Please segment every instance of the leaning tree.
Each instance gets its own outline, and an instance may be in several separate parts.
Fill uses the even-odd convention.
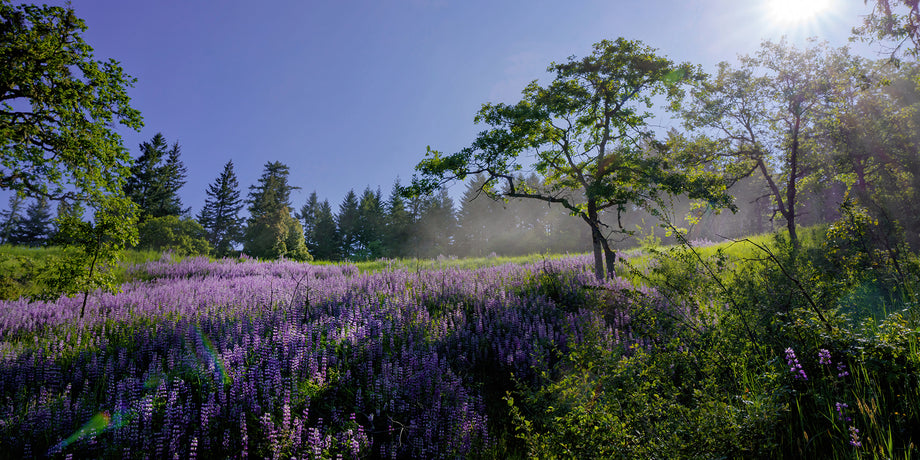
[[[608,242],[611,232],[624,231],[618,217],[632,206],[657,209],[666,195],[686,194],[693,198],[704,198],[719,206],[730,206],[730,199],[716,176],[669,154],[665,143],[657,141],[648,123],[655,97],[662,97],[673,105],[681,98],[685,86],[702,78],[700,71],[688,63],[676,64],[640,42],[621,39],[596,43],[591,54],[581,59],[572,57],[563,63],[553,63],[546,69],[556,75],[545,87],[533,81],[522,92],[523,98],[515,104],[484,104],[474,120],[489,127],[480,132],[470,146],[448,156],[429,148],[425,159],[418,164],[409,193],[427,193],[448,181],[476,174],[484,175],[481,191],[497,198],[526,198],[559,204],[591,228],[596,278],[603,279],[605,267],[609,277],[614,275],[614,255]],[[517,172],[531,166],[544,180],[540,186],[529,185]],[[603,221],[616,218],[617,226]]]

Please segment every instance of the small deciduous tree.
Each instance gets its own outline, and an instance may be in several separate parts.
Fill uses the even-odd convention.
[[[161,251],[171,251],[181,256],[200,255],[208,255],[210,248],[206,230],[196,221],[190,218],[181,218],[175,215],[151,218],[140,224],[138,228],[139,238],[137,248],[146,250]]]
[[[93,59],[93,50],[80,35],[86,28],[85,22],[77,17],[71,7],[12,5],[7,1],[0,1],[0,153],[3,159],[0,169],[0,189],[57,200],[84,203],[96,210],[93,222],[82,221],[82,212],[65,213],[57,222],[61,240],[72,244],[42,275],[48,278],[49,294],[84,292],[84,308],[90,291],[99,288],[116,289],[108,268],[113,267],[126,244],[132,244],[136,237],[134,206],[122,194],[124,179],[130,174],[131,157],[114,128],[116,123],[138,130],[143,126],[140,112],[131,107],[127,90],[136,81],[124,73],[117,60],[99,61]]]
[[[614,275],[614,255],[607,241],[607,231],[613,228],[604,222],[605,212],[620,214],[630,206],[655,206],[662,194],[688,194],[693,198],[706,198],[725,206],[730,199],[719,191],[721,182],[701,170],[669,158],[663,144],[656,142],[647,122],[654,97],[660,95],[673,102],[681,98],[683,85],[700,78],[699,70],[688,64],[675,64],[641,43],[620,38],[595,44],[592,54],[580,59],[572,57],[566,63],[554,63],[547,69],[556,76],[547,86],[540,86],[535,80],[524,89],[521,101],[515,104],[484,104],[474,121],[487,125],[468,148],[447,156],[429,148],[428,155],[416,168],[419,174],[414,179],[409,194],[430,192],[445,181],[480,173],[486,176],[481,190],[494,196],[533,199],[559,204],[591,228],[596,278],[604,278],[605,264],[609,277]],[[530,163],[545,180],[542,188],[533,188],[514,174]]]
[[[51,298],[59,294],[72,295],[82,292],[83,298],[80,317],[84,315],[89,294],[98,289],[114,292],[120,289],[113,270],[116,266],[121,254],[126,247],[137,243],[136,213],[134,203],[116,196],[97,204],[92,222],[84,221],[82,208],[76,204],[69,212],[58,216],[57,224],[59,237],[69,243],[61,257],[51,260],[42,276],[48,288],[45,298]]]
[[[834,97],[834,76],[840,73],[833,69],[846,59],[846,51],[830,52],[825,44],[815,44],[804,50],[799,50],[783,42],[764,41],[757,56],[740,56],[740,66],[734,69],[726,62],[721,63],[717,74],[697,89],[683,114],[689,128],[702,130],[702,134],[680,148],[692,150],[717,163],[739,178],[755,173],[761,175],[768,185],[777,213],[784,219],[792,244],[798,245],[796,227],[799,210],[801,181],[817,170],[815,157],[819,152],[811,145],[815,123]]]

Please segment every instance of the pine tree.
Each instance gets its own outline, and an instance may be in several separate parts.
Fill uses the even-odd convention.
[[[290,215],[290,191],[300,188],[288,185],[289,167],[279,162],[270,162],[266,164],[258,185],[251,186],[248,200],[250,216],[244,234],[244,252],[255,257],[272,259],[282,257],[298,260],[308,260],[312,259],[305,244],[303,230],[299,222]]]
[[[308,249],[312,252],[312,248],[315,244],[314,236],[315,224],[319,210],[320,204],[316,193],[314,190],[308,198],[306,202],[301,208],[296,217],[301,220]]]
[[[21,212],[24,199],[18,194],[15,193],[9,197],[9,208],[0,213],[0,244],[9,244],[12,237],[19,225],[22,219]]]
[[[10,239],[10,244],[34,246],[32,247],[42,246],[50,239],[52,230],[52,214],[50,205],[48,199],[43,196],[35,199],[27,208],[25,217],[14,231]]]
[[[124,192],[131,200],[137,204],[140,210],[139,214],[141,222],[148,218],[183,214],[189,210],[183,208],[178,192],[185,183],[187,171],[180,159],[180,148],[178,143],[174,143],[173,147],[167,152],[168,145],[165,138],[161,133],[157,133],[149,142],[140,143],[141,156],[136,159],[131,169],[131,175],[127,180],[124,187]]]
[[[318,207],[310,239],[312,245],[308,246],[312,254],[319,260],[340,260],[341,256],[340,250],[341,245],[335,218],[328,200],[324,200]]]
[[[386,205],[386,210],[384,240],[385,249],[384,254],[388,257],[410,257],[413,253],[410,245],[412,237],[412,231],[414,220],[411,214],[406,208],[406,201],[402,195],[401,187],[398,179],[394,184],[389,198]]]
[[[190,208],[183,208],[179,194],[179,192],[186,182],[187,170],[180,158],[181,150],[179,143],[175,142],[169,152],[166,162],[162,170],[164,193],[165,200],[159,204],[159,217],[171,215],[186,215],[190,213]]]
[[[350,260],[354,258],[359,249],[360,230],[358,198],[353,190],[349,190],[339,208],[339,212],[336,216],[336,220],[341,246],[341,254],[343,258]]]
[[[358,236],[360,249],[359,259],[372,260],[382,257],[384,248],[383,244],[385,225],[385,214],[381,200],[381,194],[379,189],[375,192],[368,187],[363,193],[358,206],[359,228]]]
[[[421,215],[415,226],[419,236],[419,255],[425,257],[435,257],[454,253],[453,243],[457,229],[457,223],[453,203],[446,189],[442,187],[431,196],[424,199]]]
[[[504,203],[489,196],[480,190],[485,181],[485,175],[479,174],[471,180],[461,199],[461,207],[457,215],[458,225],[456,238],[457,250],[460,254],[471,256],[484,256],[494,252],[500,252],[500,248],[496,248],[494,242],[498,236],[508,231],[506,224],[507,214]]]
[[[205,229],[207,233],[207,239],[213,248],[217,257],[227,257],[232,251],[235,243],[240,241],[242,234],[243,219],[238,215],[243,206],[238,183],[231,160],[226,163],[221,174],[208,188],[206,192],[207,196],[204,206],[198,216],[198,221]]]

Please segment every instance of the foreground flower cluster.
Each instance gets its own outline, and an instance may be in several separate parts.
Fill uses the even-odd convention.
[[[0,441],[4,455],[20,458],[68,457],[179,458],[335,457],[430,458],[464,456],[490,447],[489,411],[514,381],[529,382],[588,330],[603,333],[612,342],[630,342],[629,315],[574,307],[568,303],[593,282],[586,259],[574,258],[529,266],[510,265],[474,270],[395,271],[361,275],[352,266],[315,266],[299,263],[193,259],[177,263],[151,262],[134,270],[140,281],[126,286],[121,294],[94,294],[84,319],[79,319],[80,299],[63,298],[53,303],[6,302],[0,306]],[[612,293],[629,286],[619,279],[601,287]],[[552,273],[554,288],[549,294],[539,279]]]

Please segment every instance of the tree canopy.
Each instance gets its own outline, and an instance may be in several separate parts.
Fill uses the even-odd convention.
[[[489,126],[476,137],[471,146],[448,156],[430,148],[425,159],[417,165],[410,193],[427,193],[447,181],[481,173],[486,177],[481,188],[485,193],[506,198],[525,198],[560,204],[572,214],[579,217],[591,228],[596,277],[603,278],[605,257],[608,275],[612,276],[614,256],[607,240],[608,235],[617,229],[604,222],[605,213],[614,218],[630,206],[656,206],[662,195],[687,193],[694,198],[705,198],[720,206],[730,205],[719,180],[702,170],[669,157],[665,145],[657,141],[647,123],[654,98],[660,95],[674,104],[682,95],[684,86],[701,78],[701,72],[689,63],[676,64],[640,42],[621,39],[596,43],[591,54],[581,59],[573,57],[561,64],[553,63],[548,68],[556,77],[544,87],[534,81],[524,89],[522,100],[515,104],[483,104],[474,121]],[[530,165],[545,181],[535,188],[514,174]]]
[[[883,41],[894,43],[889,50],[891,58],[899,61],[901,54],[917,57],[920,52],[920,0],[863,0],[867,4],[872,4],[873,8],[870,14],[864,17],[863,24],[854,29],[854,33],[870,41],[877,42]]]
[[[93,49],[80,36],[86,29],[85,22],[76,17],[72,8],[11,4],[5,0],[0,3],[0,133],[0,189],[56,199],[80,199],[119,192],[132,160],[112,126],[117,123],[138,130],[142,127],[141,113],[131,107],[127,90],[136,80],[124,73],[117,60],[99,61],[93,59]]]
[[[720,64],[717,74],[693,91],[693,97],[683,113],[689,129],[700,129],[690,149],[739,178],[755,172],[766,180],[777,213],[783,218],[793,244],[797,244],[796,222],[799,215],[801,183],[820,169],[816,165],[821,152],[814,144],[816,121],[830,108],[838,87],[836,81],[845,71],[849,57],[845,50],[829,50],[825,44],[816,43],[801,51],[783,41],[776,43],[765,40],[756,56],[740,56],[740,66],[734,67],[725,62]]]

